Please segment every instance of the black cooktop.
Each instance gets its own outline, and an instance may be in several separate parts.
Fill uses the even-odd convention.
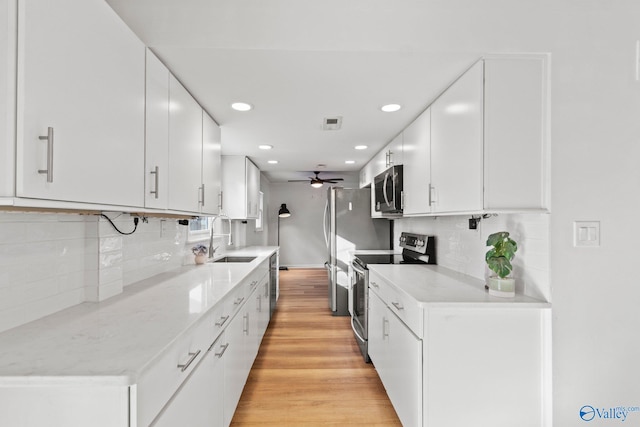
[[[358,254],[354,257],[364,266],[371,264],[425,264],[429,263],[425,260],[416,258],[421,255],[416,253],[414,257],[404,254],[368,254],[364,255]]]

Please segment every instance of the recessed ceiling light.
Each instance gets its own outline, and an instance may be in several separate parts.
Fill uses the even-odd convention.
[[[388,104],[383,106],[382,105],[381,110],[384,112],[393,112],[397,111],[401,109],[401,105],[397,104]]]
[[[264,145],[259,145],[258,147],[263,150],[269,150],[273,148],[273,146],[272,145],[262,144]]]
[[[358,145],[354,147],[357,150],[364,150],[368,148],[368,146],[364,145]]]
[[[234,102],[236,103],[232,103],[231,106],[234,110],[239,111],[248,111],[252,109],[253,107],[252,105],[247,103],[241,102]]]
[[[356,162],[353,160],[347,160],[346,159],[345,164],[353,164]]]
[[[276,160],[268,160],[268,163],[271,164],[278,164],[278,161]]]

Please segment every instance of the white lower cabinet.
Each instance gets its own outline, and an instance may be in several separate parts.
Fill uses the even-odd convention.
[[[385,280],[370,270],[369,315],[369,355],[403,426],[450,427],[486,426],[491,427],[546,427],[551,425],[550,400],[551,391],[550,310],[539,305],[524,305],[519,308],[517,303],[486,301],[477,298],[478,290],[470,287],[467,295],[476,303],[426,303],[412,298],[396,284]]]
[[[369,292],[369,299],[370,308],[369,317],[369,354],[383,384],[400,420],[405,427],[422,426],[422,340],[414,335],[374,292]]]
[[[152,424],[156,427],[173,427],[181,425],[187,425],[191,427],[220,427],[224,426],[223,409],[224,356],[226,348],[225,336],[224,331],[207,351],[202,360],[182,385],[175,395]]]

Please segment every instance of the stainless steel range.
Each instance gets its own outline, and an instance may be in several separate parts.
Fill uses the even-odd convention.
[[[401,254],[356,254],[351,264],[352,272],[352,281],[350,289],[350,296],[351,325],[365,361],[370,362],[368,354],[368,326],[369,278],[368,265],[375,264],[436,264],[435,240],[433,236],[403,232],[399,239],[399,243],[403,250]]]

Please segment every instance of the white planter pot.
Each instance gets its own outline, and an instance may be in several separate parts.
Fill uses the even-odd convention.
[[[206,263],[208,256],[205,254],[199,254],[195,256],[195,264],[202,264]]]
[[[507,298],[515,296],[515,280],[511,278],[488,277],[489,294],[494,296],[501,297],[507,297]]]

